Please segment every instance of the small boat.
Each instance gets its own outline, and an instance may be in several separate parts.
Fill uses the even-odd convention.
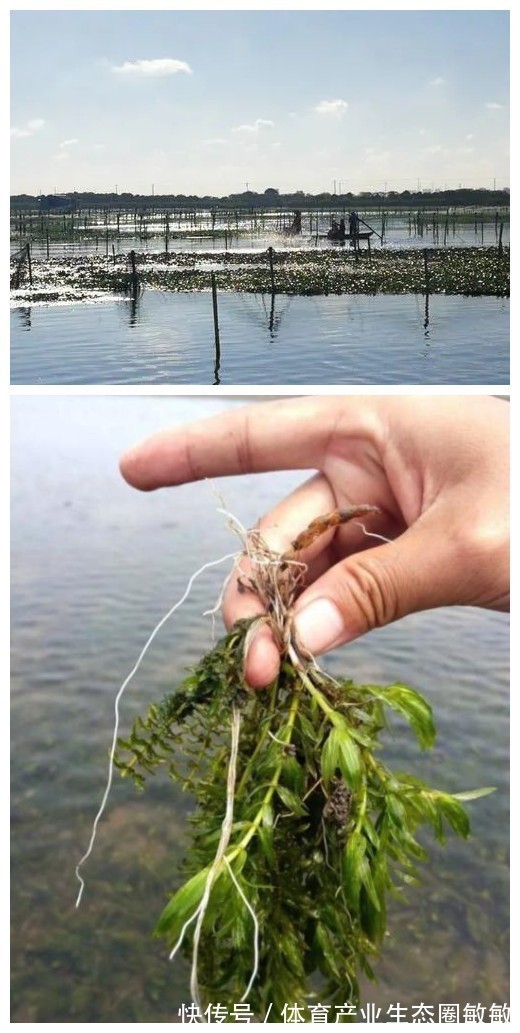
[[[319,234],[320,239],[327,239],[337,241],[354,240],[369,240],[372,235],[373,235],[374,231],[368,231],[360,232],[354,235],[348,233],[342,234],[340,230],[336,230],[330,229],[327,234]]]

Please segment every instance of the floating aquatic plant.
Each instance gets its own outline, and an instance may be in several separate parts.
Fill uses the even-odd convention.
[[[247,564],[239,559],[241,591],[254,593],[263,603],[265,614],[238,623],[200,662],[176,690],[136,719],[127,739],[119,739],[115,765],[140,788],[161,767],[193,796],[192,841],[183,865],[186,882],[172,895],[158,921],[155,934],[166,939],[172,959],[181,948],[191,960],[190,995],[202,1022],[209,1006],[233,1006],[246,1001],[257,1021],[280,1021],[286,1005],[296,1003],[308,1020],[313,1002],[358,1006],[360,974],[374,979],[372,963],[379,953],[387,927],[387,900],[419,882],[419,867],[428,855],[416,832],[427,825],[441,843],[448,829],[465,838],[470,824],[462,802],[486,794],[489,789],[453,794],[432,788],[415,776],[390,770],[381,757],[380,738],[393,711],[407,720],[422,749],[433,747],[436,732],[430,705],[413,687],[399,683],[382,686],[333,678],[323,671],[297,640],[291,610],[306,577],[302,551],[327,529],[377,511],[373,506],[357,506],[316,519],[283,554],[272,552],[259,531],[241,532]],[[281,653],[281,673],[267,691],[252,692],[244,679],[245,660],[254,635],[262,627],[269,626]]]
[[[301,295],[401,293],[426,293],[426,283],[423,249],[362,251],[358,261],[349,250],[313,249],[306,251],[276,251],[274,265],[274,281],[276,294]],[[157,290],[190,292],[210,290],[210,267],[215,270],[217,290],[253,293],[272,293],[272,283],[267,252],[213,253],[142,253],[135,255],[140,286]],[[428,292],[474,296],[509,296],[509,248],[486,247],[482,248],[428,248]],[[45,259],[32,258],[33,286],[24,285],[23,296],[26,301],[34,300],[51,285],[62,292],[68,287],[87,294],[95,290],[124,294],[130,279],[128,254],[111,257],[84,255]]]

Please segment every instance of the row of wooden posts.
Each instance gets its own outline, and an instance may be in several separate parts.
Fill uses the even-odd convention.
[[[439,239],[443,228],[445,244],[450,231],[455,234],[457,223],[457,213],[447,210],[443,218],[439,212],[426,213],[421,211],[408,214],[409,233],[422,236],[431,224],[433,237]],[[257,212],[253,210],[247,213],[235,211],[219,212],[220,218],[228,219],[225,231],[226,249],[232,238],[231,224],[234,220],[238,232],[240,218],[249,218],[255,231],[259,222],[263,229],[267,221],[274,221],[277,228],[281,230],[286,228],[290,213],[283,211],[273,213]],[[47,257],[49,257],[49,216],[27,214],[20,212],[15,218],[20,238],[33,235],[33,226],[39,227],[39,237],[46,241]],[[87,216],[82,217],[78,211],[69,214],[55,215],[50,218],[54,222],[61,218],[63,231],[70,234],[70,239],[74,240],[74,231],[81,228],[81,222],[85,233],[89,227]],[[170,222],[172,218],[180,225],[183,221],[195,228],[199,213],[195,212],[160,213],[164,216],[164,234],[166,252],[169,248]],[[133,220],[136,234],[142,239],[149,239],[149,226],[145,221],[147,213],[123,213],[123,220],[125,224]],[[319,226],[327,212],[315,213],[309,212],[309,231],[311,236],[319,233]],[[96,247],[101,237],[105,237],[107,255],[109,248],[110,231],[108,227],[109,211],[105,210],[105,232],[95,233]],[[479,221],[475,212],[474,230],[476,235],[480,230],[483,241],[485,221],[482,217]],[[380,212],[382,221],[381,234],[382,239],[386,235],[389,213],[384,210]],[[503,232],[503,219],[495,212],[495,233],[497,237]],[[120,213],[116,211],[116,236],[120,238]],[[214,232],[217,214],[214,209],[211,213],[211,227]]]
[[[27,242],[21,250],[18,261],[16,280],[16,287],[19,287],[21,270],[24,260],[27,262],[29,283],[32,287],[32,267],[30,242]],[[216,348],[220,348],[219,333],[216,279],[213,271],[211,277]],[[131,270],[130,287],[132,292],[135,296],[139,290],[139,280],[135,250],[130,250],[129,259]],[[425,293],[430,294],[430,283],[429,254],[428,249],[424,249],[423,254],[424,263]],[[276,293],[275,288],[274,261],[275,250],[270,246],[267,251],[269,263],[272,296]],[[498,246],[498,256],[500,261],[503,255],[502,233],[503,225],[501,222]],[[112,246],[114,264],[116,259],[114,246]],[[368,242],[370,256],[370,239]]]

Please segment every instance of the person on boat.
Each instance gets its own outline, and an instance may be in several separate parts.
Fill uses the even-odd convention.
[[[338,224],[337,220],[333,218],[331,222],[331,228],[328,236],[335,237],[339,234],[340,230],[339,224]]]
[[[339,225],[339,234],[342,240],[343,239],[344,239],[346,235],[346,228],[345,219],[343,216],[340,220]]]
[[[302,214],[300,210],[294,212],[294,217],[292,227],[292,232],[295,234],[300,234],[302,230]]]
[[[359,232],[359,217],[356,211],[351,211],[349,214],[349,232],[351,237],[356,237]]]

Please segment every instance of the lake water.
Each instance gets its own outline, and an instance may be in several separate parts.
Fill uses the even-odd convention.
[[[85,303],[17,307],[11,313],[11,383],[16,384],[303,384],[509,384],[509,300],[490,297],[430,296],[428,307],[422,295],[348,295],[323,297],[277,296],[272,304],[271,296],[222,293],[219,297],[220,359],[215,352],[211,295],[207,293],[174,294],[147,290],[137,302],[108,299]]]
[[[291,236],[281,231],[279,216],[269,212],[255,220],[241,215],[238,220],[217,217],[214,225],[211,212],[200,212],[195,220],[170,218],[169,251],[265,251],[270,245],[276,249],[311,250],[331,247],[326,236],[331,224],[331,214],[303,214],[302,235]],[[49,241],[49,255],[53,256],[112,253],[112,246],[117,255],[132,250],[150,253],[165,251],[165,216],[145,217],[142,233],[138,233],[139,219],[121,215],[119,223],[119,235],[116,213],[111,212],[106,220],[101,212],[97,221],[93,215],[87,220],[88,234],[84,234],[84,220],[76,215],[74,222],[76,236],[69,237],[71,216],[66,217],[62,228],[60,216],[53,216],[53,221],[68,239]],[[438,217],[438,234],[434,233],[431,220],[424,223],[420,233],[413,215],[393,214],[386,217],[384,227],[380,214],[368,213],[360,230],[373,229],[372,244],[377,249],[383,232],[383,247],[392,249],[433,247],[497,246],[501,221],[485,216],[469,221],[462,221]],[[39,218],[35,217],[27,226],[29,238],[33,238],[32,251],[35,258],[47,256],[47,245]],[[15,219],[11,228],[11,253],[26,242],[27,231],[20,238]],[[505,246],[510,243],[510,225],[507,219],[503,224],[502,241]],[[213,227],[221,234],[216,237],[207,236]],[[284,223],[288,228],[293,218],[288,212]],[[84,239],[77,239],[78,230]]]
[[[85,867],[86,889],[80,910],[73,908],[77,891],[74,868],[85,849],[104,787],[115,694],[157,620],[183,592],[189,576],[200,564],[234,549],[211,487],[203,483],[151,494],[134,493],[118,476],[117,456],[138,438],[160,428],[233,406],[231,400],[128,397],[19,397],[12,398],[13,428],[12,531],[13,541],[12,619],[13,863],[13,1022],[176,1022],[180,1004],[189,1002],[187,964],[167,961],[164,942],[151,939],[151,929],[176,879],[176,869],[186,841],[189,800],[166,780],[157,777],[142,796],[117,777],[90,864]],[[386,683],[403,678],[424,692],[435,708],[439,740],[433,753],[421,754],[401,724],[386,739],[386,760],[451,791],[495,785],[495,795],[469,804],[474,834],[469,844],[450,838],[445,848],[433,845],[421,888],[410,889],[406,904],[390,903],[389,937],[377,968],[379,982],[366,988],[366,1000],[376,1006],[451,1003],[491,1006],[508,1000],[508,759],[508,618],[504,615],[458,608],[416,615],[338,651],[326,663],[331,671],[362,680]],[[216,600],[223,573],[213,569],[199,580],[184,607],[160,633],[122,704],[123,731],[137,713],[171,689],[208,646],[210,627],[201,613]],[[302,471],[219,481],[227,505],[246,525],[304,478]]]

